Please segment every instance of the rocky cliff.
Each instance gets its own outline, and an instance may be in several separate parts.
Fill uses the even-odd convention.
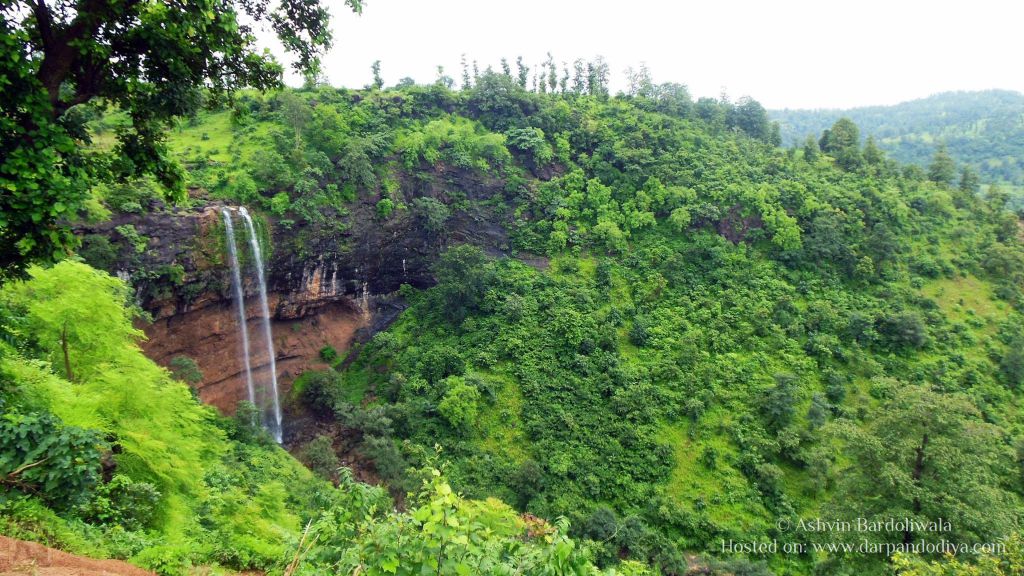
[[[505,250],[505,223],[489,211],[472,208],[455,212],[447,221],[444,232],[427,232],[410,209],[383,220],[373,211],[374,198],[353,204],[348,214],[316,224],[280,221],[255,213],[256,229],[268,253],[267,280],[279,380],[286,396],[295,377],[307,369],[324,367],[318,352],[328,344],[344,354],[358,339],[365,339],[387,326],[405,307],[397,291],[403,283],[422,289],[433,283],[429,266],[446,245],[470,241],[497,253]],[[149,357],[168,367],[179,356],[195,361],[202,378],[194,384],[201,399],[228,414],[246,395],[236,304],[231,291],[220,202],[200,202],[192,209],[173,209],[157,205],[145,214],[120,214],[107,222],[79,229],[83,239],[82,256],[91,263],[133,283],[139,304],[151,318],[139,323],[147,338],[141,345]],[[252,277],[243,280],[250,333],[257,333],[259,314],[255,296],[259,290]],[[256,354],[252,357],[254,373],[268,368],[269,358]],[[476,183],[480,194],[496,193],[494,183]],[[419,192],[444,198],[443,193],[431,188]]]

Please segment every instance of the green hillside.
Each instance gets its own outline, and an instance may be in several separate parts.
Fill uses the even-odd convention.
[[[496,497],[543,518],[567,517],[576,538],[594,543],[594,561],[609,566],[629,557],[668,575],[686,573],[690,552],[737,562],[723,542],[860,543],[865,535],[779,531],[806,518],[946,518],[952,534],[906,531],[866,535],[875,546],[913,541],[988,542],[1017,530],[1022,519],[1021,410],[1024,254],[1018,220],[1003,204],[923,177],[842,138],[834,126],[823,152],[795,153],[773,147],[766,115],[757,103],[692,102],[679,87],[657,87],[633,97],[609,97],[599,89],[537,94],[502,74],[484,74],[468,89],[454,92],[442,84],[360,92],[325,88],[266,96],[242,94],[233,110],[201,114],[172,133],[169,147],[189,167],[188,180],[202,194],[263,210],[275,225],[302,230],[285,250],[297,254],[355,224],[354,218],[407,219],[447,250],[435,266],[436,287],[402,291],[410,305],[395,324],[330,371],[305,374],[297,388],[300,401],[345,429],[358,432],[358,445],[388,485],[400,491],[417,485],[408,471],[441,456],[454,487],[474,498]],[[887,574],[884,553],[809,553],[749,555],[751,573]],[[495,213],[509,224],[504,257],[495,257],[446,235],[452,221]],[[106,197],[108,205],[143,206],[147,188]]]
[[[4,534],[45,541],[84,554],[123,558],[170,575],[215,568],[298,573],[577,574],[891,574],[889,553],[908,543],[991,543],[1019,532],[1024,515],[1024,437],[1020,391],[1024,381],[1024,247],[1019,220],[1000,195],[980,196],[940,175],[931,180],[858,143],[855,125],[835,123],[820,148],[779,149],[765,110],[756,102],[693,101],[679,85],[643,85],[634,95],[610,97],[600,75],[534,92],[513,75],[485,72],[460,91],[445,77],[433,85],[352,91],[325,87],[269,93],[246,92],[176,124],[167,141],[168,156],[183,167],[191,207],[214,201],[247,205],[272,227],[276,251],[301,260],[340,257],[357,248],[354,228],[406,223],[426,251],[437,251],[431,288],[400,287],[408,307],[389,328],[339,358],[324,350],[335,368],[302,374],[289,401],[349,438],[390,492],[354,482],[324,440],[295,448],[331,485],[302,468],[253,425],[251,407],[234,420],[219,418],[137,350],[127,286],[86,264],[108,268],[119,244],[141,254],[153,249],[133,228],[86,238],[79,253],[3,287],[0,446]],[[161,188],[146,180],[95,187],[79,218],[130,217],[161,209]],[[949,522],[943,533],[905,526],[864,533],[799,529],[815,518],[879,523],[895,519]],[[129,116],[112,110],[90,117],[93,150],[106,150]],[[926,553],[898,556],[904,576],[964,570]],[[964,553],[966,565],[1018,561],[1015,547],[1002,555]],[[744,551],[737,543],[787,546],[793,553]],[[473,222],[497,241],[451,234]],[[183,280],[138,274],[174,294]],[[850,551],[815,550],[845,544]]]
[[[784,143],[802,142],[806,136],[819,134],[841,117],[849,117],[861,128],[863,137],[873,136],[880,147],[900,162],[927,166],[938,144],[944,143],[957,162],[974,167],[986,183],[1000,183],[1016,187],[1024,186],[1024,95],[1010,91],[991,90],[978,92],[948,92],[891,106],[877,106],[839,110],[775,110],[770,113],[772,119],[779,122]]]

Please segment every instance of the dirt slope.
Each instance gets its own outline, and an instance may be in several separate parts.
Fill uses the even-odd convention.
[[[99,560],[77,556],[35,543],[22,541],[0,536],[0,576],[14,575],[63,576],[154,576],[154,574],[121,561],[111,560]]]

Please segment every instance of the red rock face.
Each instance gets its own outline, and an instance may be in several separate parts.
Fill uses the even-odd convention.
[[[237,312],[233,302],[214,297],[201,299],[187,311],[181,311],[161,317],[142,327],[148,339],[141,346],[148,357],[167,367],[176,356],[187,356],[196,362],[204,378],[197,387],[200,398],[226,414],[232,414],[238,402],[248,398],[242,355],[242,342]],[[319,360],[319,350],[329,344],[342,353],[350,348],[358,330],[367,324],[368,316],[346,299],[322,305],[300,317],[272,322],[280,392],[283,398],[287,395],[295,378],[306,370],[327,367]],[[261,380],[260,372],[268,369],[269,362],[255,302],[251,302],[247,311],[250,339],[250,360],[254,379]],[[275,296],[271,295],[271,309],[276,307]]]

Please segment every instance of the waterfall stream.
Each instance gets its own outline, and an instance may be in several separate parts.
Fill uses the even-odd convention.
[[[250,349],[247,326],[244,292],[242,285],[236,242],[233,224],[230,211],[226,208],[222,208],[221,212],[225,226],[227,250],[229,257],[232,275],[232,287],[237,306],[242,345],[242,356],[249,401],[255,404],[256,400],[251,368]]]
[[[262,254],[252,219],[245,207],[240,207],[239,212],[245,223],[248,232],[257,279],[263,335],[265,340],[269,357],[269,367],[271,384],[269,388],[271,395],[273,420],[268,426],[275,439],[279,444],[282,440],[282,414],[279,399],[276,370],[276,356],[274,348],[264,272]]]
[[[222,211],[227,239],[227,248],[232,274],[232,285],[239,312],[239,326],[242,342],[242,354],[249,400],[255,404],[265,416],[269,411],[269,417],[263,418],[266,427],[278,443],[282,442],[283,434],[282,425],[283,417],[280,405],[276,369],[276,360],[266,286],[262,253],[253,221],[245,207],[239,207],[237,210],[244,222],[251,252],[252,265],[255,271],[259,297],[261,332],[265,343],[268,362],[269,381],[260,386],[260,392],[258,396],[252,373],[252,361],[241,269],[232,219],[232,209],[223,208]],[[263,399],[270,395],[270,407]]]

